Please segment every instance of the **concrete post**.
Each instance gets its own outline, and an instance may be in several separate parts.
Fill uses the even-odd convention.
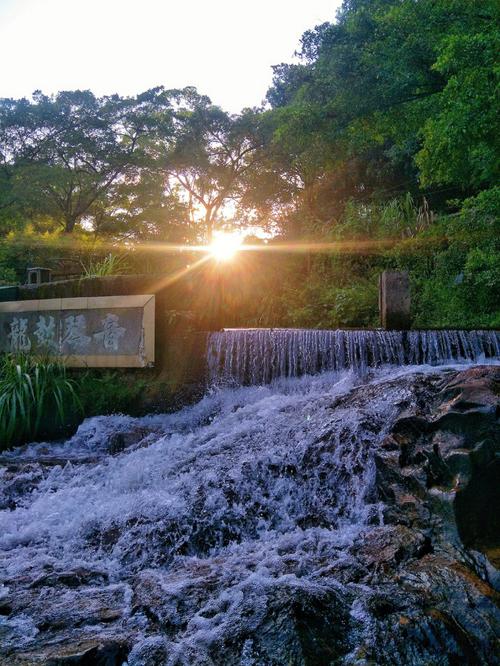
[[[384,271],[381,275],[379,281],[379,305],[381,324],[384,329],[408,330],[411,326],[410,311],[410,298],[409,277],[407,272],[396,272]]]

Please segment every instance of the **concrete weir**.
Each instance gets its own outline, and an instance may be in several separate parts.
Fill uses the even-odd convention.
[[[473,331],[445,330],[410,331],[280,329],[231,329],[207,335],[207,358],[209,379],[212,383],[229,382],[240,384],[265,384],[281,377],[294,377],[329,370],[351,369],[357,372],[364,372],[367,368],[383,365],[433,365],[500,358],[500,331]]]
[[[409,312],[410,304],[408,275],[404,273],[384,272],[380,280],[380,299],[382,330],[324,330],[281,328],[267,329],[223,329],[229,322],[227,312],[209,298],[200,288],[200,282],[195,277],[172,284],[162,275],[137,275],[82,279],[15,287],[15,293],[4,294],[4,310],[22,311],[27,300],[37,304],[37,316],[32,324],[36,329],[39,309],[45,325],[50,321],[49,302],[101,302],[110,305],[113,298],[136,299],[141,295],[155,296],[154,322],[151,326],[149,364],[155,367],[131,367],[129,372],[160,379],[176,392],[194,386],[199,393],[209,383],[230,381],[240,384],[255,384],[268,383],[280,377],[294,377],[329,370],[342,370],[348,368],[362,372],[367,368],[386,364],[393,365],[439,364],[500,358],[500,332],[492,330],[465,331],[455,330],[410,330]],[[9,341],[10,319],[0,331],[5,346]],[[108,367],[118,367],[111,355]]]

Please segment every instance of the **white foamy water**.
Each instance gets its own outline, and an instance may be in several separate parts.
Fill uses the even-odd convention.
[[[364,432],[362,416],[354,410],[331,411],[332,399],[351,389],[358,381],[354,375],[328,375],[281,382],[278,386],[217,390],[196,405],[171,415],[136,418],[122,416],[100,417],[87,420],[69,441],[53,446],[33,445],[12,456],[12,460],[46,454],[68,457],[68,463],[51,467],[34,491],[21,498],[15,510],[0,512],[0,544],[8,553],[20,548],[7,566],[19,570],[32,564],[22,551],[68,558],[85,554],[117,574],[125,566],[140,567],[156,553],[146,551],[130,565],[126,556],[132,541],[127,532],[108,555],[94,549],[90,535],[138,520],[158,527],[159,521],[173,521],[185,542],[199,534],[200,543],[191,547],[194,554],[201,548],[205,553],[246,537],[258,538],[268,530],[289,531],[310,513],[329,526],[336,523],[340,514],[345,520],[357,519],[364,510],[363,495],[369,483],[368,449],[374,433]],[[317,461],[316,472],[306,480],[299,476],[305,453],[326,434],[337,445]],[[105,454],[112,435],[138,430],[138,443],[121,454],[112,456]],[[372,417],[380,413],[381,425],[395,409],[384,393],[383,402],[365,406]],[[349,497],[337,478],[349,474]],[[203,516],[203,525],[190,526],[193,513]],[[77,464],[79,457],[96,456],[96,462]],[[328,480],[319,476],[322,467],[328,470]]]
[[[103,573],[107,582],[100,587],[110,594],[118,595],[123,633],[132,633],[138,646],[149,644],[149,620],[134,599],[152,586],[161,591],[156,613],[178,631],[165,638],[170,663],[207,664],[210,645],[253,632],[276,596],[333,593],[341,585],[320,572],[348,557],[347,546],[364,525],[380,523],[380,507],[373,495],[374,453],[397,415],[415,400],[412,388],[413,374],[437,372],[434,367],[381,368],[363,380],[349,372],[328,372],[312,377],[281,380],[272,385],[215,390],[197,404],[170,415],[135,418],[120,416],[89,418],[68,441],[54,445],[34,444],[9,455],[12,463],[28,462],[17,481],[29,489],[12,497],[12,478],[5,466],[0,473],[0,500],[6,508],[0,512],[0,578],[7,592],[20,578],[34,582],[48,572],[66,572],[80,567]],[[2,621],[5,645],[36,644],[37,606]],[[111,456],[108,445],[119,435],[128,437],[125,450]],[[78,606],[80,591],[68,590],[63,603]],[[246,641],[240,663],[252,664],[252,645]],[[93,636],[105,629],[94,626],[78,630]],[[39,465],[48,456],[61,458],[60,464]]]
[[[291,377],[331,370],[339,371],[349,368],[362,373],[369,367],[377,367],[385,364],[402,365],[426,364],[437,365],[453,362],[478,362],[487,358],[498,358],[500,354],[500,332],[492,330],[445,330],[411,331],[359,330],[268,329],[229,329],[209,334],[207,342],[207,354],[209,374],[212,381],[242,384],[263,384],[281,377]]]

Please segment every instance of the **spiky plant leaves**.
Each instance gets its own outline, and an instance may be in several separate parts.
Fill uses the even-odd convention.
[[[77,392],[77,383],[67,376],[65,367],[62,362],[47,358],[41,358],[25,355],[11,355],[7,354],[0,357],[0,449],[5,448],[17,443],[42,436],[46,434],[50,436],[64,429],[68,421],[81,412],[82,408]]]

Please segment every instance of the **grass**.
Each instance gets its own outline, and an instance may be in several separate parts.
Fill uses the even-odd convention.
[[[121,275],[128,272],[129,266],[126,257],[123,255],[114,255],[110,253],[110,254],[100,260],[95,261],[91,260],[88,265],[82,264],[83,272],[84,277],[102,277],[114,275]]]
[[[167,382],[156,377],[152,371],[143,376],[132,370],[128,372],[96,368],[80,369],[72,368],[66,369],[62,360],[19,354],[0,354],[0,450],[34,441],[48,441],[69,436],[78,426],[84,418],[100,415],[124,413],[138,416],[150,411],[171,409],[174,404],[177,409],[185,403],[173,397],[175,392]]]
[[[0,358],[0,450],[21,443],[45,436],[52,437],[62,433],[69,428],[82,413],[82,408],[78,393],[78,386],[75,380],[68,377],[64,365],[56,360],[25,355],[4,354]]]

